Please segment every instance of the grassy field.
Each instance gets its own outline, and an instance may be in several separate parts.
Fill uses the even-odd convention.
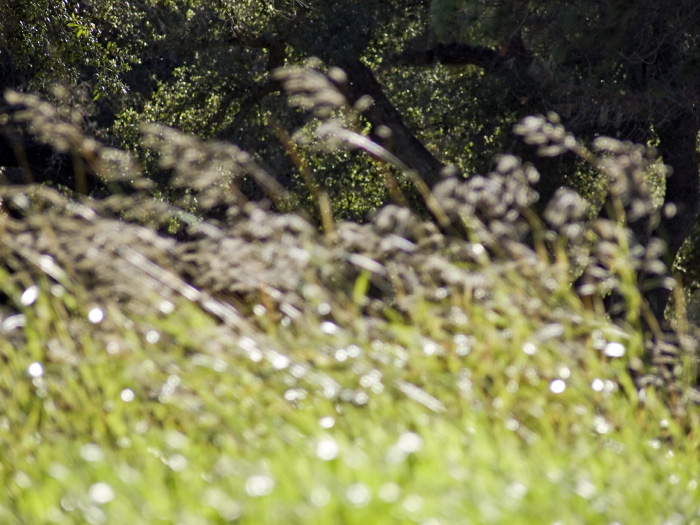
[[[626,227],[625,205],[653,221],[652,198],[639,182],[650,168],[640,150],[609,140],[599,163],[591,152],[585,155],[613,176],[611,188],[634,188],[634,197],[612,192],[617,218],[589,222],[581,197],[561,192],[541,219],[532,212],[534,170],[507,155],[487,177],[445,179],[425,201],[435,220],[389,205],[364,224],[336,223],[319,193],[320,227],[300,215],[275,213],[260,205],[216,198],[236,196],[226,177],[241,170],[258,174],[251,158],[222,144],[204,143],[158,127],[145,130],[181,183],[189,184],[188,209],[170,206],[131,171],[127,154],[99,148],[34,99],[25,98],[30,120],[59,145],[71,142],[94,158],[134,183],[135,191],[98,200],[70,198],[46,187],[1,187],[0,262],[0,523],[181,524],[228,523],[607,524],[700,524],[700,423],[696,404],[697,356],[678,294],[674,338],[665,342],[643,306],[640,275],[665,277],[657,244],[636,245]],[[541,118],[527,121],[526,131],[542,144],[555,139],[572,148],[562,128]],[[226,221],[210,220],[194,204],[228,205]],[[622,310],[611,318],[603,307],[605,296],[616,297]],[[346,135],[363,147],[367,139],[344,131]],[[583,287],[571,286],[582,275]]]
[[[638,391],[629,375],[629,363],[641,349],[641,335],[625,331],[585,308],[569,289],[554,290],[545,305],[525,279],[499,274],[499,287],[483,295],[451,293],[437,301],[417,301],[385,320],[358,314],[362,283],[356,284],[354,297],[313,304],[294,321],[260,305],[248,319],[224,323],[191,300],[162,301],[149,317],[129,318],[113,305],[86,305],[83,298],[47,280],[13,292],[22,311],[4,318],[1,368],[0,473],[5,490],[0,494],[0,520],[4,523],[412,523],[698,523],[700,506],[697,409],[669,411],[669,396],[651,387]],[[526,295],[534,308],[529,316],[517,304]],[[543,322],[536,314],[545,309],[554,317]]]

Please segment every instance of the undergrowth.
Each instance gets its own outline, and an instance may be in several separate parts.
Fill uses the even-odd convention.
[[[590,205],[572,190],[562,189],[541,217],[535,214],[537,169],[512,156],[499,157],[493,174],[463,178],[448,174],[431,192],[406,165],[365,136],[361,116],[368,99],[351,107],[343,93],[344,74],[335,68],[324,74],[316,65],[277,72],[293,103],[316,118],[296,139],[306,148],[360,149],[382,164],[388,193],[394,199],[362,223],[337,220],[321,180],[314,184],[315,211],[291,211],[297,202],[254,157],[231,144],[205,141],[156,124],[142,125],[143,142],[170,176],[170,189],[156,188],[130,153],[109,148],[82,134],[78,118],[31,95],[8,93],[8,102],[23,109],[5,118],[77,160],[78,177],[99,176],[108,194],[90,198],[38,185],[0,187],[3,209],[0,224],[1,358],[0,475],[6,490],[0,497],[0,515],[6,523],[214,523],[240,520],[251,523],[479,523],[698,522],[697,360],[692,329],[679,314],[668,327],[646,304],[648,289],[672,289],[662,242],[652,236],[660,212],[645,185],[646,174],[658,168],[645,148],[601,137],[590,150],[565,131],[555,115],[528,117],[514,131],[549,156],[573,151],[609,180],[606,217],[590,220]],[[253,180],[267,195],[261,202],[248,201],[240,181]],[[413,183],[422,205],[414,208],[404,188]]]

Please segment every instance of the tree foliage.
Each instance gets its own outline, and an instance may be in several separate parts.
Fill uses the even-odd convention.
[[[432,5],[432,25],[442,42],[428,52],[433,60],[453,64],[477,64],[494,74],[511,78],[513,95],[525,106],[540,111],[544,108],[558,112],[572,131],[587,138],[605,134],[637,142],[655,142],[663,161],[673,169],[666,186],[667,213],[662,217],[659,233],[668,241],[671,260],[691,232],[699,210],[700,183],[696,155],[696,144],[700,121],[697,104],[697,86],[700,79],[698,40],[700,36],[700,16],[696,2],[685,0],[666,2],[651,0],[633,4],[610,0],[590,2],[552,2],[468,0],[435,0]],[[561,178],[549,177],[544,194],[549,196],[562,183]]]
[[[5,23],[0,33],[0,58],[3,64],[2,87],[49,93],[52,83],[70,87],[67,101],[81,111],[84,119],[104,140],[134,149],[140,139],[137,129],[141,121],[156,121],[207,137],[231,141],[261,158],[284,185],[309,189],[306,174],[315,172],[339,207],[358,217],[381,200],[382,176],[364,156],[348,152],[320,165],[315,150],[291,148],[290,132],[304,125],[303,113],[288,106],[272,71],[317,56],[325,67],[339,66],[347,73],[346,95],[353,105],[369,94],[374,103],[364,112],[364,132],[417,172],[430,188],[440,181],[440,169],[451,163],[467,174],[488,170],[494,153],[507,150],[532,161],[533,153],[513,140],[510,129],[524,115],[555,111],[571,131],[588,140],[602,134],[637,142],[657,144],[659,154],[673,170],[665,192],[666,209],[657,232],[668,240],[672,259],[693,227],[700,203],[695,149],[698,130],[697,86],[700,79],[700,12],[694,0],[645,0],[631,4],[617,0],[405,0],[369,0],[335,3],[318,0],[223,0],[48,1],[6,2],[0,8]],[[538,163],[542,176],[537,188],[545,204],[561,186],[592,182],[574,159],[566,156]],[[6,135],[0,142],[0,162],[10,166],[17,138]],[[35,178],[41,179],[50,163],[37,161],[43,153],[29,155]],[[71,175],[52,177],[67,184]]]

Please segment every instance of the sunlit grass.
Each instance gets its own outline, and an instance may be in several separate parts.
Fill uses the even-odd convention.
[[[25,348],[4,347],[0,431],[1,477],[0,516],[6,523],[211,523],[233,521],[252,523],[663,523],[693,522],[700,507],[696,413],[674,418],[652,389],[645,390],[643,404],[628,374],[625,359],[605,357],[605,345],[614,340],[630,343],[614,325],[571,307],[561,321],[542,326],[537,319],[508,308],[505,294],[521,293],[511,282],[508,288],[492,290],[493,298],[504,294],[502,311],[487,311],[472,297],[448,297],[457,320],[436,316],[433,303],[416,303],[403,320],[388,321],[358,317],[343,326],[319,316],[305,318],[303,324],[263,332],[251,321],[249,334],[234,334],[189,302],[140,322],[151,327],[144,335],[122,339],[119,347],[105,345],[100,329],[110,323],[110,311],[78,340],[70,338],[51,290],[41,285],[36,299],[23,312]],[[88,325],[89,310],[79,309],[67,321]],[[351,304],[333,306],[353,311]]]
[[[642,182],[649,165],[641,149],[604,138],[592,153],[567,134],[554,116],[526,118],[518,132],[550,154],[571,150],[611,177],[612,218],[587,223],[587,203],[570,191],[559,192],[541,219],[533,214],[535,169],[511,156],[499,156],[494,172],[485,177],[445,178],[432,191],[418,185],[427,207],[418,213],[398,205],[386,205],[364,224],[337,221],[328,200],[319,199],[322,228],[297,215],[246,201],[234,183],[245,173],[285,205],[277,184],[251,156],[230,145],[204,142],[160,126],[144,126],[147,141],[160,152],[163,169],[174,171],[173,194],[187,197],[180,203],[165,202],[127,154],[99,146],[38,98],[12,95],[29,109],[21,117],[55,147],[69,147],[108,182],[129,182],[132,191],[106,198],[77,200],[45,187],[0,187],[0,463],[0,523],[320,523],[416,523],[426,525],[472,523],[700,523],[698,408],[689,398],[697,397],[697,358],[686,323],[679,319],[680,333],[662,333],[644,307],[640,274],[669,284],[658,241],[634,238],[626,227],[628,216],[654,224],[658,212]],[[364,135],[344,129],[342,120],[328,120],[319,128],[335,150],[353,144],[410,179],[417,175]],[[308,87],[297,100],[307,109],[348,102],[322,74],[295,68],[287,72]],[[602,301],[611,294],[620,308],[614,319]]]

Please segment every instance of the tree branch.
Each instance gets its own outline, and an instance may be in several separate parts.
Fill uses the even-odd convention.
[[[504,42],[498,49],[482,46],[475,46],[463,43],[440,43],[429,49],[419,50],[413,49],[407,50],[395,56],[394,61],[399,65],[411,65],[420,66],[436,64],[451,65],[472,65],[480,67],[489,72],[510,72],[517,71],[523,81],[528,79],[524,75],[533,58],[520,36],[516,35]]]
[[[399,65],[410,65],[419,66],[432,65],[437,63],[447,65],[475,65],[488,70],[494,70],[505,66],[506,59],[497,51],[490,48],[459,43],[441,44],[430,49],[422,50],[407,50],[395,56],[393,61]]]
[[[371,96],[374,102],[364,114],[373,126],[371,139],[380,144],[399,158],[409,167],[417,172],[430,188],[440,181],[440,170],[445,166],[430,153],[404,122],[400,113],[392,103],[385,93],[383,87],[376,78],[370,68],[357,59],[337,65],[343,68],[348,75],[350,82],[346,89],[353,102],[365,95]],[[380,132],[383,126],[390,131],[390,135]]]

